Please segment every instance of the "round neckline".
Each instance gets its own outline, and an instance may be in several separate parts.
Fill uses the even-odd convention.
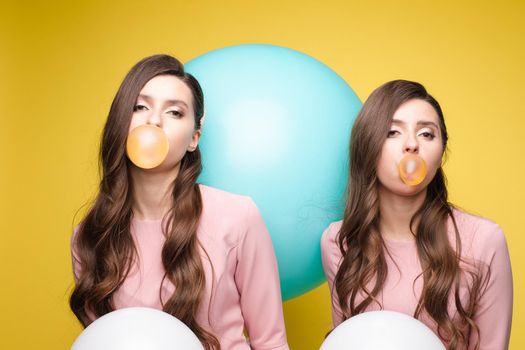
[[[131,221],[135,223],[142,223],[146,224],[150,223],[158,223],[162,222],[163,219],[144,219],[132,218]]]
[[[397,240],[383,237],[384,242],[389,245],[393,246],[402,247],[406,247],[415,245],[415,239],[411,240]]]

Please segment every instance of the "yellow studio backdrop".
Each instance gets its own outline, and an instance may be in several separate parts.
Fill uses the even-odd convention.
[[[267,0],[261,3],[241,1],[45,1],[44,2],[8,1],[0,4],[0,186],[1,272],[0,349],[68,349],[81,329],[68,307],[68,298],[73,282],[70,260],[69,243],[74,214],[82,204],[91,199],[97,187],[97,153],[100,134],[114,94],[128,69],[141,58],[156,53],[168,53],[186,61],[214,49],[244,43],[265,43],[286,46],[313,56],[328,65],[346,80],[363,100],[380,84],[391,79],[404,78],[422,82],[443,106],[450,133],[450,152],[446,168],[452,201],[469,211],[497,221],[505,232],[510,250],[514,279],[514,313],[511,349],[525,349],[525,261],[523,232],[525,152],[524,64],[525,60],[525,5],[523,1],[301,1]],[[318,349],[331,324],[328,287],[324,284],[310,293],[285,303],[284,309],[289,340],[292,349]]]

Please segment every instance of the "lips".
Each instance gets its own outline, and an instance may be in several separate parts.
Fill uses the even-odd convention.
[[[408,154],[402,158],[398,165],[399,175],[402,181],[407,185],[412,186],[416,186],[420,184],[425,178],[427,174],[427,169],[425,161],[417,155],[413,154]]]
[[[165,132],[160,128],[154,125],[145,124],[135,128],[129,133],[126,146],[128,158],[138,167],[145,169],[151,169],[157,167],[163,162],[167,155],[169,150],[169,143]]]

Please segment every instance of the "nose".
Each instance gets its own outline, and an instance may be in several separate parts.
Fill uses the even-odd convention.
[[[151,125],[154,125],[160,127],[162,126],[162,119],[159,113],[155,111],[152,111],[150,115],[148,117],[147,123]]]
[[[419,146],[417,138],[416,139],[415,135],[410,135],[406,138],[404,146],[404,152],[411,153],[418,153],[419,149]]]

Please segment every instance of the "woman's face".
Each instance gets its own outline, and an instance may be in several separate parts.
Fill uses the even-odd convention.
[[[377,167],[377,175],[381,188],[399,195],[406,196],[414,195],[425,189],[434,177],[441,164],[443,152],[443,143],[438,114],[428,102],[420,99],[412,99],[401,105],[394,114],[387,138],[383,144]],[[410,153],[416,154],[426,161],[427,169],[427,174],[423,182],[416,186],[408,186],[401,180],[398,169],[398,164],[405,155]]]
[[[168,169],[178,165],[187,151],[194,151],[198,144],[200,136],[200,130],[195,130],[195,125],[193,103],[193,96],[191,90],[182,80],[172,75],[161,75],[153,78],[147,82],[140,92],[136,102],[130,125],[129,131],[141,125],[148,124],[155,125],[163,129],[168,139],[169,145],[169,152],[162,164],[154,169],[158,170]]]

